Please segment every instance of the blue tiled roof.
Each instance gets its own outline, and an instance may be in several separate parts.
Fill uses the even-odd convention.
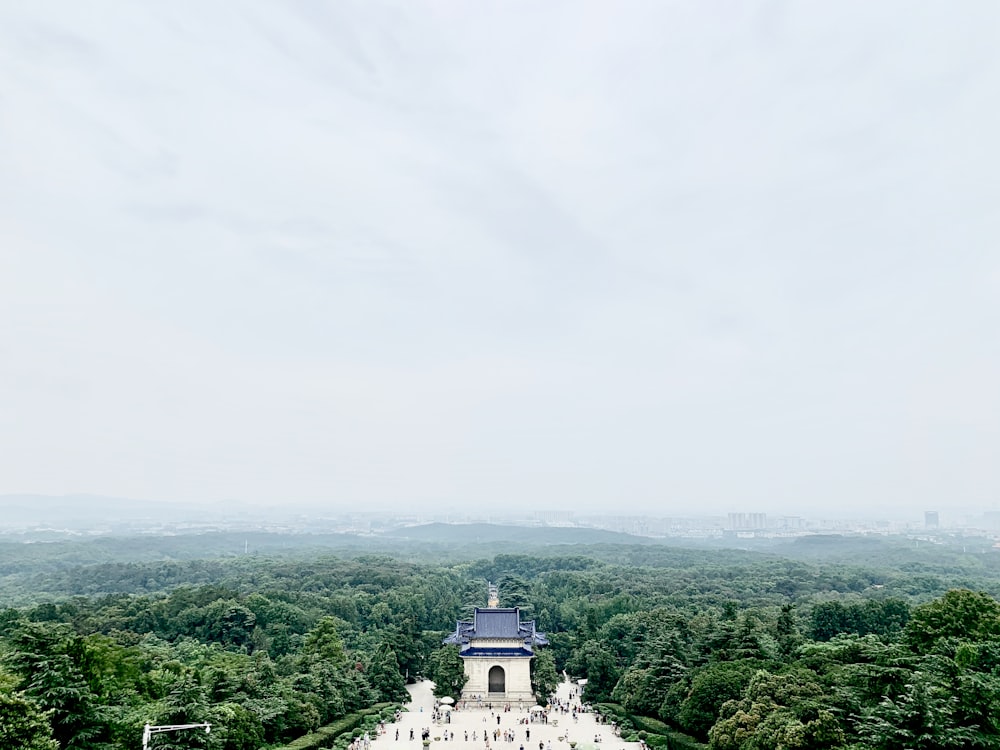
[[[519,608],[475,608],[472,621],[457,621],[456,630],[443,641],[448,644],[463,645],[478,639],[519,639],[528,647],[536,645],[549,645],[545,635],[536,631],[534,620],[521,622]]]
[[[519,612],[518,608],[506,609],[481,609],[477,608],[474,615],[473,630],[476,638],[518,638],[520,634],[520,625]]]

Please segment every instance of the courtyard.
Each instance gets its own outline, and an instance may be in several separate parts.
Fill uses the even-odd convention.
[[[575,720],[570,712],[564,713],[553,707],[545,722],[537,711],[533,714],[527,705],[512,705],[506,712],[502,706],[490,708],[485,704],[459,707],[444,711],[436,722],[433,718],[436,701],[432,693],[434,683],[423,681],[406,687],[412,699],[402,713],[400,721],[386,725],[384,733],[371,738],[372,750],[420,750],[422,733],[429,729],[432,750],[536,750],[569,750],[570,742],[576,742],[576,750],[639,750],[640,743],[626,742],[616,735],[614,727],[599,723],[595,714],[578,710]],[[561,705],[580,708],[579,697],[573,694],[577,686],[565,680],[557,689],[557,699]],[[500,733],[499,740],[493,737],[498,729]],[[513,741],[504,738],[512,735]]]

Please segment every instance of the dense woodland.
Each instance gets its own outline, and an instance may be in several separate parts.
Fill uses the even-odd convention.
[[[191,537],[153,544],[129,540],[48,544],[0,543],[0,750],[103,750],[138,747],[143,724],[212,722],[212,734],[157,735],[152,747],[236,750],[286,745],[322,727],[334,727],[324,747],[345,747],[353,730],[404,699],[407,680],[433,678],[441,695],[461,689],[461,660],[441,639],[474,606],[484,604],[486,580],[498,581],[503,606],[521,606],[553,644],[535,660],[533,680],[540,695],[553,689],[561,671],[588,679],[584,698],[621,723],[626,736],[655,746],[694,747],[702,742],[718,750],[778,748],[886,749],[1000,746],[1000,555],[981,540],[934,545],[825,538],[769,552],[619,544],[546,544],[494,538],[458,553],[439,539],[322,550],[301,544],[260,543],[266,551],[248,555],[213,553],[217,539]]]

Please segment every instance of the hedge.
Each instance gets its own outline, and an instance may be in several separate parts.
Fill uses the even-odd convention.
[[[694,738],[673,729],[665,723],[655,718],[633,715],[629,717],[636,728],[647,733],[646,744],[652,748],[662,747],[668,750],[704,750],[708,746],[699,742]]]
[[[335,738],[360,726],[367,717],[374,716],[381,716],[382,712],[388,708],[392,708],[396,704],[388,703],[381,703],[355,713],[349,714],[338,720],[322,727],[313,732],[301,737],[275,750],[318,750],[332,743]]]
[[[708,746],[699,742],[695,738],[673,729],[667,724],[655,718],[637,715],[630,715],[622,705],[614,703],[599,703],[594,705],[594,710],[605,718],[615,722],[621,728],[623,737],[633,727],[640,732],[639,737],[651,748],[663,748],[667,750],[706,750]]]
[[[594,710],[598,713],[605,717],[611,718],[617,722],[621,722],[627,718],[627,712],[621,705],[613,703],[599,703],[594,705]]]
[[[708,745],[698,742],[695,738],[680,732],[674,730],[670,730],[667,736],[668,740],[668,750],[706,750]]]
[[[634,724],[638,729],[646,731],[647,733],[658,734],[666,736],[671,730],[667,724],[657,719],[644,716],[635,715],[631,717]]]

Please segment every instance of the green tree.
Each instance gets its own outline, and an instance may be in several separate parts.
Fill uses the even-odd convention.
[[[385,702],[404,702],[408,699],[408,695],[395,653],[388,645],[383,643],[371,654],[366,672],[369,684],[378,694],[378,700]]]
[[[706,737],[709,730],[718,718],[720,710],[727,701],[738,700],[759,667],[759,662],[716,662],[703,667],[692,675],[691,687],[678,712],[678,720],[683,730],[700,737]]]
[[[781,655],[786,658],[791,656],[803,641],[796,624],[794,613],[794,605],[784,604],[781,608],[775,627],[776,638]]]
[[[556,690],[560,681],[553,654],[548,649],[537,649],[530,665],[532,690],[537,698],[541,701],[546,701]]]
[[[234,600],[223,600],[219,599],[203,609],[203,623],[199,629],[199,635],[203,640],[220,643],[226,646],[239,647],[247,647],[252,646],[252,636],[256,623],[256,615],[249,609],[241,605]]]
[[[567,664],[567,670],[574,675],[585,675],[587,680],[583,695],[589,702],[608,702],[619,677],[619,668],[613,655],[605,644],[598,640],[588,640],[572,654]]]
[[[54,736],[64,750],[86,750],[92,747],[102,730],[98,716],[96,698],[79,666],[87,662],[88,658],[83,641],[66,626],[36,623],[23,623],[9,637],[12,649],[6,656],[6,663],[20,678],[19,688],[27,696],[36,701],[43,710],[49,713]]]
[[[957,718],[958,698],[928,675],[917,672],[894,699],[887,697],[876,706],[866,711],[859,723],[858,732],[864,743],[880,750],[944,750],[948,748],[969,748],[985,745],[977,726],[963,725]],[[997,746],[995,742],[988,746]]]
[[[234,703],[225,703],[211,708],[211,722],[218,738],[223,742],[218,750],[256,750],[265,744],[264,728],[260,716],[254,711]]]
[[[320,619],[317,623],[307,634],[304,641],[302,651],[305,655],[315,658],[325,660],[337,665],[342,665],[346,663],[346,656],[341,638],[339,634],[338,622],[336,618],[328,616]]]
[[[48,717],[35,702],[19,693],[14,693],[0,688],[0,748],[12,750],[59,750],[59,744],[53,737]]]
[[[761,748],[781,748],[785,750],[821,750],[838,746],[844,741],[844,733],[835,716],[821,686],[812,673],[803,669],[777,675],[762,670],[755,674],[741,699],[727,702],[722,708],[720,718],[709,731],[710,747],[714,750],[757,750]]]
[[[631,713],[646,716],[655,717],[667,713],[672,721],[676,710],[670,698],[670,690],[673,685],[684,682],[687,670],[684,665],[671,655],[665,654],[643,667],[632,667],[624,673],[612,693],[613,700],[621,704]]]
[[[950,590],[941,598],[915,608],[906,627],[905,636],[908,643],[921,653],[929,652],[941,639],[952,638],[969,641],[1000,640],[1000,603],[987,594],[963,589]]]
[[[500,577],[497,583],[501,606],[506,607],[520,607],[523,619],[530,619],[533,615],[533,601],[530,587],[524,579],[512,573],[506,573]]]
[[[199,683],[197,674],[190,670],[184,670],[171,681],[166,695],[157,705],[157,709],[152,723],[164,724],[210,723],[213,717],[204,686]],[[170,733],[158,735],[153,746],[158,750],[189,750],[193,748],[211,748],[219,743],[221,736],[218,730],[214,736],[208,733],[191,731],[182,733]]]
[[[458,698],[467,680],[463,661],[456,646],[445,646],[433,652],[429,660],[429,675],[435,684],[434,695],[438,697],[448,697]]]
[[[860,635],[875,634],[887,636],[897,633],[907,624],[910,612],[907,603],[897,598],[889,598],[882,600],[869,600],[862,602],[841,603],[836,601],[819,603],[813,606],[810,616],[810,633],[815,640],[826,641],[842,634],[855,634]]]

